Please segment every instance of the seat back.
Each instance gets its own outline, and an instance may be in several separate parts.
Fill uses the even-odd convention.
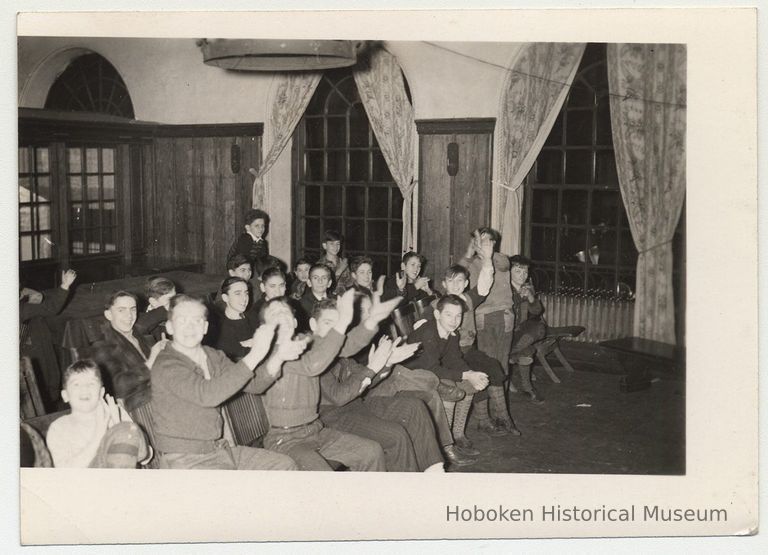
[[[434,294],[429,296],[413,302],[415,309],[415,315],[417,320],[421,318],[424,312],[429,309],[432,302],[437,298]]]
[[[243,392],[232,398],[223,405],[228,417],[236,444],[244,446],[255,446],[254,443],[265,435],[269,429],[269,423],[261,396]]]
[[[154,455],[148,463],[141,468],[154,469],[159,468],[159,453],[156,446],[156,441],[154,431],[154,424],[151,407],[151,403],[148,402],[143,405],[130,411],[130,415],[134,422],[141,427],[145,434],[147,440],[154,451]]]
[[[33,368],[30,358],[23,355],[20,359],[20,370],[19,374],[20,388],[20,411],[22,419],[26,419],[40,416],[45,414],[45,409]]]
[[[392,312],[391,318],[394,325],[392,330],[396,335],[398,337],[405,337],[413,331],[413,326],[416,320],[415,307],[412,303],[408,303],[399,307]]]

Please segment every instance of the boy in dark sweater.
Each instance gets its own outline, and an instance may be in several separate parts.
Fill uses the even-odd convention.
[[[259,209],[251,209],[246,213],[245,218],[244,232],[239,235],[234,242],[229,250],[227,258],[230,259],[237,254],[245,256],[251,264],[256,275],[260,275],[266,267],[269,254],[268,241],[264,238],[268,231],[269,217],[267,213]]]
[[[403,255],[401,266],[401,272],[396,273],[394,278],[388,279],[385,284],[383,298],[388,299],[398,296],[402,297],[404,304],[409,302],[416,301],[434,294],[429,285],[429,278],[420,276],[423,264],[423,257],[415,252],[411,251]]]

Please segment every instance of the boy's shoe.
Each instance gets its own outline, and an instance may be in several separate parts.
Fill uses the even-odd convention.
[[[522,436],[521,432],[510,419],[509,421],[502,419],[496,419],[496,425],[510,434],[516,436]]]
[[[510,356],[509,363],[512,364],[518,364],[524,366],[530,366],[534,361],[531,356],[523,355],[514,355],[514,354]]]
[[[443,401],[456,402],[463,400],[467,393],[455,384],[457,383],[445,379],[441,379],[438,384],[437,391]]]
[[[443,450],[446,460],[450,465],[457,466],[464,466],[472,464],[478,461],[476,459],[462,453],[457,449],[455,445],[445,446]]]
[[[460,437],[454,439],[454,447],[458,450],[463,454],[473,457],[477,456],[481,454],[481,452],[475,448],[472,443],[468,438],[464,437]]]
[[[534,404],[544,404],[544,399],[534,390],[529,391],[523,391],[521,392],[528,400]]]
[[[499,421],[487,420],[478,423],[477,427],[478,431],[482,432],[491,437],[499,437],[507,435],[508,431],[504,427],[499,425]]]

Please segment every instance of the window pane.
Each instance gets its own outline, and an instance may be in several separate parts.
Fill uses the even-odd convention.
[[[113,200],[109,202],[103,202],[102,219],[102,225],[106,227],[111,227],[117,224],[115,208],[115,204]]]
[[[86,218],[88,226],[101,226],[101,214],[100,207],[98,202],[88,202],[87,205],[87,211]]]
[[[608,96],[602,98],[598,106],[597,113],[597,127],[596,144],[609,146],[613,144],[612,137],[610,117],[610,109]]]
[[[347,145],[346,140],[346,118],[330,117],[327,120],[327,147],[344,147]]]
[[[583,291],[585,284],[584,278],[585,276],[585,266],[580,264],[578,265],[570,265],[562,267],[559,272],[560,289],[565,289],[565,292],[570,293]]]
[[[586,230],[582,229],[566,228],[561,228],[560,239],[560,257],[563,262],[585,262],[588,255],[587,252],[586,239],[587,235]]]
[[[383,156],[379,150],[373,152],[373,180],[377,182],[392,182],[393,179]]]
[[[402,220],[402,216],[403,204],[404,200],[401,191],[396,187],[392,189],[391,197],[392,201],[390,215],[391,218],[399,220]]]
[[[344,234],[345,242],[345,251],[365,251],[365,224],[363,220],[358,220],[346,219]]]
[[[369,123],[364,108],[362,104],[355,104],[350,111],[350,118],[349,122],[350,128],[350,146],[355,147],[366,147],[369,143]]]
[[[368,251],[373,251],[388,252],[389,243],[388,238],[388,226],[386,221],[383,222],[379,221],[372,222],[368,221]]]
[[[86,148],[86,173],[94,173],[98,172],[98,149],[94,148]]]
[[[305,213],[308,215],[320,215],[321,197],[321,187],[315,186],[304,186],[305,196]]]
[[[337,88],[342,97],[344,98],[347,103],[351,104],[359,102],[359,98],[357,94],[357,90],[353,76],[350,76],[343,79],[337,83]]]
[[[556,190],[550,190],[534,189],[532,201],[532,223],[557,223],[557,208],[558,196]]]
[[[375,255],[370,257],[373,262],[373,272],[374,280],[376,280],[379,275],[391,275],[394,271],[390,273],[388,270],[388,261],[389,257],[382,255]],[[399,261],[397,267],[399,270]],[[390,276],[386,279],[392,279]]]
[[[354,181],[369,182],[369,155],[368,151],[350,151],[350,181]]]
[[[31,180],[29,177],[19,177],[19,203],[32,202]]]
[[[30,173],[30,158],[31,148],[27,147],[20,147],[18,150],[18,154],[19,158],[18,160],[19,170],[18,168],[19,173]]]
[[[70,207],[70,228],[79,228],[83,226],[83,215],[82,204],[77,203],[73,203]]]
[[[569,184],[591,184],[592,156],[592,151],[568,151],[566,154],[566,169],[565,182]]]
[[[103,229],[104,252],[116,252],[116,229],[111,227]]]
[[[365,217],[365,188],[363,187],[351,186],[346,188],[346,215],[357,217]]]
[[[610,269],[598,268],[593,267],[589,270],[587,285],[587,290],[600,291],[615,291],[615,271]]]
[[[324,76],[320,81],[314,94],[307,108],[307,114],[323,114],[324,110],[325,102],[330,86],[327,77]]]
[[[556,256],[556,228],[542,227],[534,226],[531,235],[531,258],[537,260],[554,261]]]
[[[594,93],[588,85],[584,82],[574,81],[573,85],[569,94],[567,104],[569,108],[576,107],[584,107],[589,108],[593,107],[595,101],[595,97]]]
[[[320,219],[306,218],[304,224],[304,245],[308,248],[319,247],[321,242],[320,231]]]
[[[87,200],[97,200],[99,197],[99,175],[93,176],[87,176]]]
[[[348,101],[344,98],[338,92],[334,91],[328,100],[327,105],[327,114],[346,114],[349,105]]]
[[[34,239],[30,236],[21,236],[20,239],[20,256],[22,261],[33,260],[32,241]]]
[[[102,252],[101,243],[101,236],[100,229],[86,229],[87,245],[87,253],[90,254],[98,253]]]
[[[619,260],[620,265],[624,265],[634,267],[637,263],[638,254],[633,240],[629,231],[624,231],[620,233]]]
[[[83,238],[83,230],[70,230],[70,251],[74,254],[84,254],[85,252]]]
[[[613,151],[598,151],[596,154],[596,175],[595,182],[599,184],[608,184],[618,186],[618,179],[614,153]]]
[[[80,176],[70,176],[69,179],[70,195],[70,199],[74,201],[78,201],[82,200],[82,180]]]
[[[581,190],[568,190],[563,191],[562,206],[562,223],[565,225],[583,225],[587,223],[587,214],[588,196],[587,191]]]
[[[322,148],[324,145],[324,125],[323,118],[319,117],[312,118],[308,117],[305,119],[306,139],[306,148]]]
[[[38,251],[38,258],[52,258],[52,246],[51,235],[46,233],[39,236]]]
[[[598,229],[591,230],[590,252],[589,250],[591,264],[611,265],[615,265],[617,261],[616,255],[617,243],[617,235],[615,230]]]
[[[368,190],[368,217],[377,218],[386,218],[389,211],[388,208],[388,200],[389,192],[387,188],[379,187],[370,187]]]
[[[49,152],[48,148],[36,148],[36,173],[47,173],[50,171],[49,166]]]
[[[323,166],[323,152],[306,152],[305,180],[310,181],[324,181]]]
[[[48,202],[52,200],[51,196],[50,183],[50,176],[37,176],[37,200],[40,202]]]
[[[104,200],[115,200],[114,175],[104,175],[102,178],[102,192]]]
[[[536,182],[544,184],[558,184],[562,182],[562,153],[558,150],[542,150],[537,159]]]
[[[592,198],[592,207],[591,224],[596,225],[613,226],[617,225],[619,210],[623,211],[623,206],[621,202],[619,191],[594,191]]]
[[[51,209],[50,205],[45,204],[37,206],[37,230],[43,231],[44,230],[51,230]]]
[[[323,191],[324,193],[323,208],[325,216],[334,215],[341,215],[342,211],[342,187],[326,186]],[[338,227],[336,230],[339,231]]]
[[[82,171],[81,150],[80,148],[67,148],[68,164],[68,173],[79,173]]]
[[[580,145],[592,145],[592,110],[584,111],[568,111],[566,123],[566,143],[571,146]]]
[[[334,218],[330,219],[326,218],[323,221],[323,233],[327,231],[335,231],[340,233],[342,229],[342,220]],[[317,243],[319,246],[322,240],[322,236],[318,236]]]
[[[114,173],[114,149],[106,148],[102,150],[102,173]]]
[[[402,222],[398,221],[394,221],[390,223],[391,228],[390,239],[390,244],[389,248],[390,252],[398,253],[401,252],[402,246]]]
[[[553,127],[548,136],[545,142],[545,145],[552,145],[557,146],[562,144],[563,115],[561,111],[553,124]]]
[[[328,168],[327,181],[346,181],[346,151],[330,151],[327,158]]]
[[[31,207],[27,206],[22,206],[19,210],[19,231],[32,231],[32,211]]]

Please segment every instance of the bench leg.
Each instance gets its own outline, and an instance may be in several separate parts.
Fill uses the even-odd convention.
[[[561,364],[566,370],[570,372],[574,372],[574,368],[570,364],[564,356],[559,348],[559,346],[555,346],[554,352]]]
[[[537,358],[544,368],[546,372],[552,381],[557,384],[561,383],[560,379],[559,379],[546,359],[546,357],[542,352],[537,352]]]

